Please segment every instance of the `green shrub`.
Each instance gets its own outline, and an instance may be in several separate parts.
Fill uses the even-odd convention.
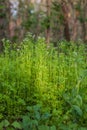
[[[11,47],[8,41],[4,41],[4,47],[5,47],[4,51],[0,56],[0,121],[5,120],[7,120],[12,123],[12,122],[17,121],[21,121],[21,115],[25,115],[25,117],[27,113],[26,108],[28,106],[32,106],[38,104],[39,104],[43,107],[41,109],[42,113],[50,112],[51,116],[52,117],[48,119],[48,124],[46,124],[47,127],[55,125],[58,130],[63,130],[68,129],[70,130],[83,128],[87,128],[87,72],[87,61],[85,47],[83,44],[78,45],[72,42],[68,43],[66,41],[59,43],[58,47],[55,48],[51,43],[49,48],[47,47],[43,38],[38,38],[37,42],[30,36],[26,38],[25,38],[23,42],[18,46],[15,44]],[[44,123],[38,124],[41,125],[39,129],[43,130],[42,126],[43,128]],[[56,129],[53,126],[54,130]]]

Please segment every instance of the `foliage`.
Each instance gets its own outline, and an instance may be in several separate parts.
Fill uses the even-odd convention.
[[[36,130],[36,129],[40,130],[47,129],[55,130],[57,128],[54,126],[47,126],[49,120],[51,116],[51,114],[49,113],[43,113],[42,114],[40,105],[35,105],[33,106],[28,106],[27,109],[28,110],[27,114],[22,117],[23,121],[22,123],[22,127],[24,130],[28,130],[28,129],[32,130]]]
[[[44,39],[39,37],[37,41],[34,40],[31,35],[28,35],[18,47],[14,42],[13,46],[10,46],[9,41],[4,41],[4,52],[0,56],[0,123],[0,128],[7,128],[7,130],[22,129],[36,129],[41,130],[45,129],[56,130],[54,129],[63,130],[67,129],[74,130],[87,129],[87,72],[87,63],[85,45],[80,43],[75,45],[75,44],[71,42],[69,43],[65,41],[60,42],[56,48],[52,45],[51,43],[49,49],[46,45]]]

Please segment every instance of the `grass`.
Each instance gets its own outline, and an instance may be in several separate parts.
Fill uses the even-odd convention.
[[[38,104],[43,107],[41,107],[41,113],[43,113],[47,112],[51,114],[51,118],[50,116],[45,123],[44,121],[38,123],[43,125],[50,126],[54,125],[59,130],[66,130],[64,129],[74,130],[87,129],[87,64],[86,49],[85,45],[81,44],[78,45],[72,42],[68,43],[66,41],[60,42],[56,48],[55,48],[51,43],[49,48],[48,49],[46,45],[44,39],[40,38],[36,41],[30,36],[26,37],[23,42],[18,46],[15,44],[11,47],[8,41],[4,41],[5,47],[4,51],[0,56],[0,119],[1,123],[5,119],[11,123],[16,120],[21,122],[22,116],[27,114],[27,107],[29,106],[33,106]],[[53,129],[51,130],[55,130],[54,126]]]

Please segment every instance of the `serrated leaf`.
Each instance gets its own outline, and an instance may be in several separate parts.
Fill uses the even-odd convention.
[[[22,129],[22,128],[19,122],[16,121],[11,124],[14,128],[18,129]]]

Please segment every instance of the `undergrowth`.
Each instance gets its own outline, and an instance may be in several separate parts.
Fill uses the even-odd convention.
[[[23,40],[23,42],[18,45],[16,44],[10,45],[9,41],[4,41],[4,52],[0,56],[0,123],[0,130],[5,128],[7,130],[21,129],[26,130],[83,130],[87,130],[87,60],[86,47],[82,44],[78,45],[72,42],[68,43],[66,41],[58,43],[58,46],[55,48],[51,43],[49,48],[46,45],[44,39],[40,38],[36,41],[30,36]]]

